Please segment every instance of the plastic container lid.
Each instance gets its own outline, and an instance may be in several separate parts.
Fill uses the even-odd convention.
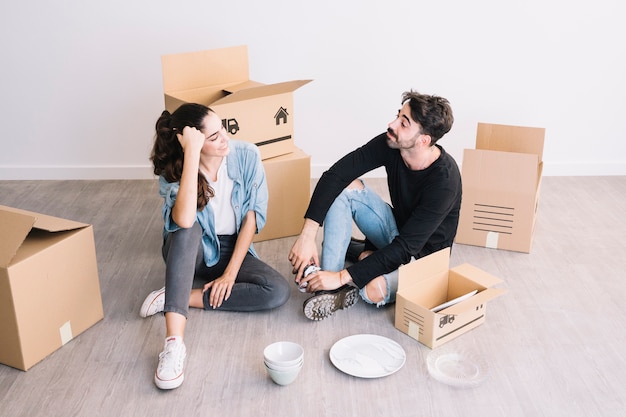
[[[455,387],[468,388],[477,386],[486,379],[488,371],[487,363],[481,355],[466,349],[452,349],[444,346],[433,350],[427,355],[427,362],[428,370],[431,376],[438,381]]]

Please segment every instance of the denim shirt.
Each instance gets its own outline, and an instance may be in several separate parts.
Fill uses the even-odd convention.
[[[242,221],[248,211],[255,211],[257,233],[262,230],[266,222],[266,218],[268,199],[268,192],[265,174],[258,148],[253,144],[246,142],[229,140],[230,152],[227,158],[227,167],[228,175],[233,181],[233,187],[231,201],[235,216],[237,232],[241,227]],[[215,230],[215,222],[214,213],[211,205],[207,204],[203,210],[196,213],[196,220],[200,225],[203,231],[202,240],[204,259],[207,266],[215,265],[219,259],[219,240]],[[169,183],[160,175],[159,180],[159,193],[164,199],[162,213],[164,220],[163,238],[180,228],[171,217],[172,211],[178,193],[180,182]],[[249,251],[253,256],[258,257],[251,243]]]

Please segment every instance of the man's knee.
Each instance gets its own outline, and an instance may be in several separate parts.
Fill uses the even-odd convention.
[[[364,188],[363,182],[359,179],[355,179],[357,180],[353,180],[346,188],[346,189],[350,189],[363,190]]]
[[[384,277],[380,276],[367,283],[365,287],[365,291],[368,299],[372,302],[377,304],[383,302],[386,296],[386,287]]]

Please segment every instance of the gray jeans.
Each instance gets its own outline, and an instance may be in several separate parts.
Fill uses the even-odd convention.
[[[207,267],[204,261],[201,239],[202,230],[199,224],[195,223],[191,228],[178,230],[167,235],[162,250],[166,266],[165,301],[164,311],[178,313],[188,317],[190,294],[196,279],[205,283],[219,278],[223,273],[232,255],[237,236],[219,236],[220,242],[220,259],[216,265]],[[280,273],[248,252],[241,266],[230,296],[217,310],[232,311],[254,311],[272,309],[281,306],[288,300],[290,293],[290,286]],[[204,294],[203,301],[204,309],[213,309],[209,304],[209,290]]]

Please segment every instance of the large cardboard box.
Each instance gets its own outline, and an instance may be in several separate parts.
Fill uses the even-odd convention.
[[[0,315],[0,363],[25,371],[103,318],[103,311],[96,258],[93,229],[90,225],[4,206],[0,206]]]
[[[505,290],[491,287],[503,281],[502,280],[470,264],[465,264],[449,269],[450,248],[446,248],[402,266],[399,270],[399,282],[395,310],[395,327],[430,348],[434,348],[455,338],[482,324],[485,320],[488,301],[502,294]],[[431,311],[437,306],[464,296],[463,300],[437,312]],[[466,296],[476,289],[476,295]]]
[[[545,128],[526,127],[479,123],[477,128],[476,149],[465,149],[462,166],[463,196],[457,233],[455,240],[457,243],[530,253],[537,211],[543,164],[542,159],[545,132]]]
[[[310,162],[310,156],[300,149],[296,147],[293,153],[269,159],[263,161],[269,192],[269,200],[266,225],[255,238],[254,242],[291,236],[299,234],[303,225],[305,212],[308,206],[311,193]]]
[[[171,113],[183,103],[194,102],[209,106],[222,118],[222,122],[231,137],[257,144],[261,152],[262,159],[270,158],[292,152],[294,148],[293,134],[294,130],[293,92],[312,80],[297,80],[267,85],[249,79],[248,51],[246,46],[233,47],[161,56],[165,107]]]

